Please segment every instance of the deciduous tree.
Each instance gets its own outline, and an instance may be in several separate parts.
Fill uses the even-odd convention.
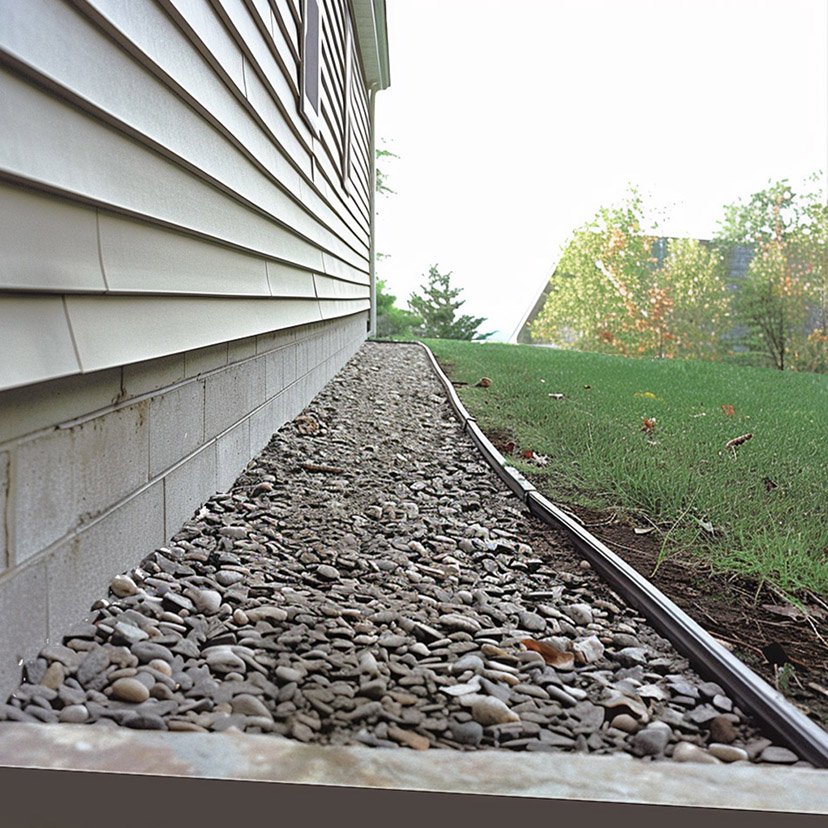
[[[728,315],[728,298],[722,274],[721,259],[716,250],[692,239],[670,240],[666,257],[660,265],[654,253],[655,236],[642,232],[644,213],[642,198],[633,187],[619,206],[601,208],[592,220],[577,230],[563,250],[545,306],[531,327],[534,338],[564,347],[628,355],[667,357],[714,357],[719,351],[723,325]]]
[[[797,194],[787,180],[781,180],[725,208],[717,236],[722,242],[751,244],[754,251],[743,282],[738,286],[734,306],[738,318],[745,327],[747,347],[763,354],[777,369],[819,367],[828,341],[826,289],[826,249],[825,209],[816,193]]]

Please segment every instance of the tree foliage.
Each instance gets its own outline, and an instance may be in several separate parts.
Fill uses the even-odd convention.
[[[384,169],[377,163],[375,165],[375,189],[376,193],[384,195],[390,194],[394,194],[396,191],[389,187],[387,182],[388,178],[387,174]],[[396,153],[384,148],[375,148],[375,157],[378,163],[382,158],[400,158]]]
[[[628,355],[667,357],[714,357],[720,352],[722,323],[728,316],[728,299],[721,258],[716,249],[690,239],[673,240],[662,263],[654,254],[655,237],[642,232],[644,208],[640,194],[633,188],[619,206],[600,209],[593,219],[575,232],[564,249],[545,306],[531,327],[533,337],[562,347]]]
[[[452,287],[450,281],[451,273],[441,274],[435,265],[430,267],[426,280],[420,287],[420,294],[413,293],[409,299],[409,306],[422,320],[418,332],[422,337],[460,340],[485,339],[493,334],[478,334],[477,330],[486,318],[467,315],[457,316],[457,312],[466,301],[458,299],[461,289]]]
[[[377,277],[375,290],[376,308],[376,327],[375,336],[380,339],[410,339],[414,337],[413,330],[420,325],[422,320],[415,314],[396,306],[397,297],[386,291],[386,282]],[[378,162],[375,166],[375,190],[377,194],[382,195],[394,194],[395,190],[388,186],[388,176]],[[384,148],[376,148],[375,153],[376,162],[386,158],[400,158],[396,153]],[[387,254],[376,252],[375,256],[377,261],[389,258]]]
[[[415,336],[414,332],[422,323],[420,317],[416,314],[396,306],[396,296],[386,291],[386,283],[378,278],[376,285],[376,337],[380,339],[411,339]]]
[[[737,316],[746,328],[745,344],[752,350],[762,354],[777,369],[826,370],[828,360],[828,210],[816,193],[798,194],[786,180],[774,182],[748,198],[725,207],[717,236],[723,242],[753,245],[753,255],[743,282],[739,285],[734,305]]]

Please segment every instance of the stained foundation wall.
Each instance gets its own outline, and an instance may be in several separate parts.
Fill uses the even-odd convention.
[[[111,577],[138,564],[145,555],[166,542],[211,494],[229,489],[244,466],[266,445],[274,431],[301,411],[356,350],[366,336],[367,312],[299,326],[116,368],[0,392],[0,620],[0,696],[5,697],[20,680],[22,662],[35,656],[46,640],[54,642],[106,591]]]

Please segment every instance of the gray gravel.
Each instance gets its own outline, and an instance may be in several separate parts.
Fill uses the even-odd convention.
[[[228,492],[211,498],[170,542],[130,572],[113,579],[110,594],[96,602],[90,615],[25,666],[24,681],[0,709],[0,718],[21,721],[89,723],[145,729],[277,733],[305,742],[386,747],[608,752],[624,751],[646,760],[807,764],[762,735],[717,684],[701,680],[663,638],[594,575],[558,537],[533,519],[474,452],[419,348],[367,343],[301,415],[281,429]],[[521,641],[545,641],[557,654],[553,667]]]

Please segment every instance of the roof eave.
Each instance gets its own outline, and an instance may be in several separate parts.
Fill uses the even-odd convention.
[[[385,0],[351,0],[358,44],[368,88],[376,91],[388,88],[390,84],[390,72]]]

